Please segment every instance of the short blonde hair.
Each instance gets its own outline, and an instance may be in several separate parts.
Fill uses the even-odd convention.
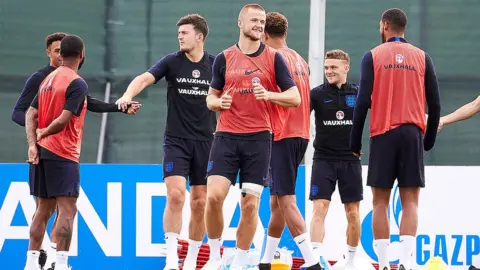
[[[343,60],[350,64],[350,58],[348,54],[342,50],[337,49],[335,50],[331,50],[326,52],[325,57],[325,59],[334,59]]]

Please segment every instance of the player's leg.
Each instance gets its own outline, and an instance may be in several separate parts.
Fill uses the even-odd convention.
[[[40,248],[41,248],[45,232],[48,221],[53,213],[56,203],[55,199],[48,198],[46,192],[46,188],[44,164],[43,160],[40,159],[39,164],[30,166],[29,178],[30,192],[36,199],[36,210],[34,214],[30,228],[30,238],[26,261],[25,270],[39,270]]]
[[[304,267],[316,266],[319,261],[319,257],[314,253],[310,238],[307,232],[305,222],[297,206],[295,191],[296,181],[298,168],[304,155],[309,142],[301,138],[288,138],[274,143],[272,149],[271,163],[272,165],[272,176],[274,187],[272,190],[277,196],[278,200],[278,204],[291,234],[300,250],[305,261]]]
[[[37,193],[37,189],[35,181],[36,181],[35,176],[36,171],[35,167],[39,165],[30,165],[29,170],[29,181],[30,195],[34,196],[35,204],[35,211],[32,217],[32,222],[33,220],[36,212],[38,208],[38,200],[37,196],[33,195]],[[42,245],[39,251],[39,256],[38,263],[40,266],[40,268],[43,268],[47,260],[47,254],[45,246],[44,246],[42,242]]]
[[[270,269],[271,265],[270,265],[273,259],[286,223],[283,214],[280,209],[278,201],[277,195],[273,194],[270,197],[270,221],[269,219],[267,238],[265,246],[265,251],[263,256],[259,265],[260,270],[266,269]],[[273,186],[271,186],[271,193],[273,190]]]
[[[398,128],[402,133],[402,147],[400,150],[400,158],[401,162],[399,170],[398,181],[400,195],[402,206],[402,215],[400,227],[400,264],[399,269],[403,270],[402,267],[407,270],[411,268],[412,255],[415,251],[415,242],[418,224],[418,208],[420,189],[425,186],[424,166],[423,157],[423,141],[421,132],[419,128],[413,125],[405,125]]]
[[[49,246],[45,247],[44,247],[46,251],[45,266],[49,267],[55,262],[56,252],[56,230],[58,218],[58,208],[56,205],[54,213],[55,216],[54,221],[50,235],[50,242]],[[46,268],[46,270],[48,270],[48,268]]]
[[[193,149],[190,173],[189,177],[190,191],[190,203],[191,215],[189,225],[189,242],[188,249],[184,264],[182,269],[189,270],[195,270],[197,265],[197,259],[199,251],[201,247],[203,238],[205,233],[205,207],[206,203],[207,181],[206,175],[208,167],[208,159],[211,146],[211,142],[196,141],[192,141],[193,145]]]
[[[68,262],[68,252],[70,247],[73,231],[73,222],[77,212],[77,207],[76,203],[79,195],[80,177],[80,168],[79,163],[67,161],[45,160],[45,167],[47,183],[47,196],[56,198],[58,210],[57,215],[57,222],[55,231],[57,242],[57,249],[54,270],[65,270],[69,269]]]
[[[236,151],[237,147],[237,140],[223,137],[215,137],[211,148],[207,172],[207,196],[205,212],[205,224],[210,250],[210,255],[208,263],[201,269],[216,270],[221,268],[222,264],[220,251],[221,245],[221,238],[224,226],[223,209],[223,204],[231,185],[235,182],[239,166],[239,162]]]
[[[397,149],[396,144],[398,143],[397,138],[398,128],[388,131],[387,133],[371,138],[370,147],[370,152],[368,170],[367,185],[372,188],[373,202],[372,226],[375,242],[375,248],[378,258],[379,265],[381,270],[390,269],[388,250],[390,242],[390,235],[388,213],[388,207],[391,190],[397,175]]]
[[[182,225],[182,212],[185,200],[186,183],[190,168],[190,154],[193,150],[186,140],[180,138],[165,136],[163,147],[164,152],[163,161],[163,169],[164,179],[167,189],[167,199],[163,219],[163,226],[165,233],[165,238],[167,251],[166,264],[165,269],[178,269],[178,240]]]
[[[325,235],[325,219],[328,212],[332,194],[334,193],[337,180],[337,175],[335,166],[335,162],[321,159],[314,159],[312,166],[312,170],[310,192],[309,198],[313,203],[313,214],[310,226],[310,232],[313,249],[319,257],[323,255],[323,242]]]
[[[338,183],[340,196],[346,212],[347,222],[347,242],[346,263],[347,267],[352,267],[347,269],[353,269],[356,252],[360,238],[361,228],[359,210],[360,202],[363,198],[362,168],[359,161],[343,161],[339,172]]]
[[[236,252],[231,266],[235,269],[244,267],[248,261],[247,254],[251,246],[258,224],[258,219],[259,199],[267,182],[269,170],[272,142],[268,139],[263,140],[239,141],[238,147],[240,158],[240,179],[242,196],[240,208],[241,210],[241,216],[236,236]]]

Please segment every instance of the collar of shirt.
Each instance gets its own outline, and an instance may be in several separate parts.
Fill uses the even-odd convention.
[[[409,43],[408,42],[405,38],[399,37],[393,37],[389,39],[388,38],[387,42],[393,42],[397,41],[405,43]]]
[[[345,83],[340,86],[340,88],[335,84],[331,84],[327,83],[328,87],[327,89],[333,91],[338,91],[340,90],[345,91],[347,89],[348,83],[348,82]]]

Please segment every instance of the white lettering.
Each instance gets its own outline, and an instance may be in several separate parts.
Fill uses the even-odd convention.
[[[0,209],[0,252],[6,239],[29,239],[29,230],[36,207],[34,198],[30,195],[28,182],[12,182],[7,192],[2,206]],[[20,206],[28,224],[27,226],[11,226],[18,204]],[[45,234],[44,243],[48,244],[50,242],[47,234]]]
[[[152,244],[152,197],[157,196],[166,196],[167,192],[165,183],[137,183],[136,186],[136,257],[157,257],[165,247],[165,244]]]
[[[180,94],[195,95],[207,96],[208,95],[208,91],[204,90],[196,90],[182,89],[178,89],[178,90]]]
[[[324,120],[323,123],[326,126],[331,126],[348,125],[353,125],[353,124],[352,120],[333,120],[335,121],[329,120]]]
[[[106,256],[122,256],[122,184],[111,182],[107,184],[107,218],[106,225],[103,224],[98,214],[88,198],[81,187],[77,204],[78,212],[81,215],[89,229]],[[78,249],[78,214],[77,215],[74,221],[74,233],[77,237],[72,237],[70,252],[72,256],[76,256]]]
[[[122,183],[107,183],[107,227],[103,225],[97,213],[82,189],[80,187],[80,194],[77,202],[78,212],[75,218],[71,245],[69,255],[74,256],[78,256],[78,213],[81,214],[91,232],[106,256],[121,256],[121,242],[122,238],[121,234],[122,200]],[[5,197],[4,202],[0,211],[0,252],[6,239],[29,239],[29,231],[33,215],[36,209],[35,202],[29,191],[29,187],[27,182],[12,182]],[[19,203],[29,226],[10,226]],[[42,243],[49,246],[50,242],[47,232]]]
[[[176,79],[178,83],[182,83],[197,84],[210,85],[210,81],[208,80],[201,79],[185,78],[178,78]]]

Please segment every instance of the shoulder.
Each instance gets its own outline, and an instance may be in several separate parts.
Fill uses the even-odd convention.
[[[83,90],[87,91],[86,90],[88,89],[88,85],[86,81],[83,78],[79,77],[71,81],[69,85],[69,88],[73,88]]]
[[[325,89],[325,84],[321,84],[321,85],[315,87],[310,91],[315,92],[323,92]]]
[[[357,94],[359,89],[359,86],[356,84],[352,83],[348,83],[349,90],[353,91],[356,95]]]
[[[183,52],[179,51],[175,51],[177,52],[168,53],[170,54],[165,55],[162,59],[168,63],[170,62],[182,60],[183,58]]]
[[[53,67],[48,66],[38,70],[32,74],[30,75],[29,80],[38,80],[43,81],[51,72],[55,70]]]
[[[207,52],[205,52],[207,56],[206,59],[209,63],[213,63],[216,57],[216,56],[211,54]]]

